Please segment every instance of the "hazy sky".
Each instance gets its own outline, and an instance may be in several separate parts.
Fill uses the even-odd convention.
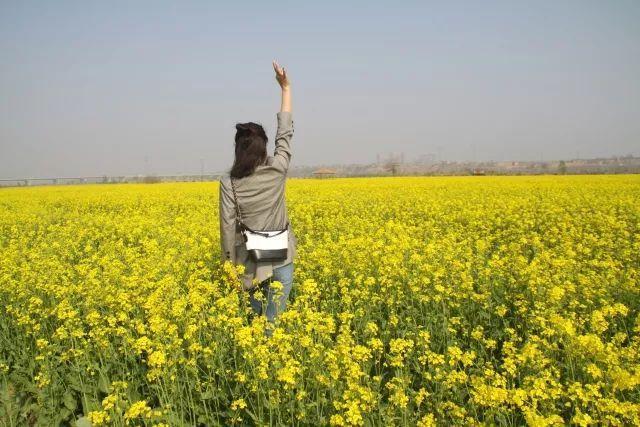
[[[279,96],[270,61],[277,58],[291,75],[295,127],[292,166],[375,162],[376,153],[404,152],[405,161],[440,150],[443,160],[529,160],[640,154],[640,1],[422,2],[333,2],[329,0],[308,2],[169,2],[1,1],[0,11],[0,178],[153,173],[199,173],[202,159],[206,171],[223,171],[231,165],[236,121],[261,121],[270,137],[269,149],[272,153]]]

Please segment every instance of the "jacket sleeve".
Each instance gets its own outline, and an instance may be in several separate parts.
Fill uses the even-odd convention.
[[[235,255],[235,239],[236,219],[235,206],[232,197],[227,189],[223,188],[222,182],[220,182],[219,189],[219,203],[220,225],[221,255],[221,261],[231,260],[234,264],[236,262]]]
[[[291,140],[294,130],[293,126],[292,113],[290,112],[281,112],[283,111],[277,113],[277,120],[278,124],[275,141],[274,159],[273,164],[278,170],[285,174],[287,173],[289,166],[292,153],[291,152]]]

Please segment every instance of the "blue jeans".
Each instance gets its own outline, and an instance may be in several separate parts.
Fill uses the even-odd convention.
[[[253,310],[257,315],[265,314],[269,322],[274,323],[276,317],[286,309],[287,302],[293,283],[293,273],[294,269],[293,262],[273,269],[273,276],[267,279],[260,284],[249,291],[250,302]],[[280,295],[276,295],[276,291],[271,285],[272,280],[276,280],[282,283],[283,287]],[[255,293],[259,291],[266,297],[266,301],[261,301],[257,299]],[[272,332],[268,329],[267,335],[270,336]]]

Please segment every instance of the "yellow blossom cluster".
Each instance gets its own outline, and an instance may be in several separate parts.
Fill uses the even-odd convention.
[[[264,317],[254,317],[239,279],[244,267],[221,262],[217,183],[94,185],[0,189],[0,420],[7,425],[149,426],[202,425],[510,425],[640,425],[640,176],[611,176],[469,177],[409,177],[288,180],[286,197],[291,224],[299,240],[288,309],[278,317],[270,338]]]

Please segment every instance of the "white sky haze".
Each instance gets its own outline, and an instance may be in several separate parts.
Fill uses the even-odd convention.
[[[374,162],[378,153],[403,152],[407,161],[441,149],[444,160],[544,160],[634,154],[640,154],[640,1],[423,2],[158,2],[2,1],[0,11],[0,178],[109,175],[151,173],[199,173],[201,158],[207,171],[218,172],[231,166],[235,122],[256,121],[266,126],[271,152],[280,97],[270,61],[277,59],[291,75],[295,127],[292,166]]]

